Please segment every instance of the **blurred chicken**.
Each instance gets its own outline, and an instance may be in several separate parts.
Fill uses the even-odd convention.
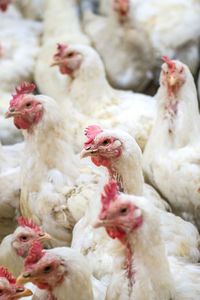
[[[23,80],[33,80],[33,72],[35,61],[38,51],[39,36],[42,29],[41,23],[30,20],[23,19],[18,11],[11,5],[6,12],[0,12],[0,17],[1,21],[0,32],[1,54],[0,59],[0,80],[1,84],[0,91],[0,140],[5,144],[12,144],[20,141],[22,138],[21,134],[17,131],[11,123],[5,121],[3,116],[9,100],[9,96],[13,91],[13,86],[20,83]]]
[[[28,255],[29,250],[32,246],[35,241],[41,242],[41,243],[50,239],[50,236],[33,223],[33,221],[28,222],[28,218],[24,218],[20,217],[18,220],[19,225],[15,231],[11,234],[5,237],[2,242],[0,246],[0,265],[2,265],[10,270],[14,276],[18,276],[22,272],[25,260]]]
[[[193,78],[187,66],[176,60],[172,61],[168,58],[164,57],[165,62],[162,67],[160,78],[160,87],[155,97],[158,104],[158,111],[156,123],[154,125],[144,153],[144,169],[145,175],[149,182],[158,189],[161,193],[170,203],[175,213],[180,215],[187,220],[192,221],[200,230],[200,168],[199,163],[200,157],[198,136],[200,131],[200,121],[196,89]]]
[[[91,10],[87,9],[84,12],[84,28],[91,40],[95,48],[101,56],[104,62],[109,81],[114,88],[131,89],[135,91],[143,91],[146,86],[152,78],[152,69],[154,65],[153,51],[147,35],[140,25],[134,21],[132,2],[128,0],[113,0],[112,6],[113,6],[107,16],[101,16],[93,14]]]
[[[106,289],[99,281],[99,285],[97,288],[97,280],[92,279],[91,273],[87,263],[83,256],[78,252],[73,249],[64,247],[51,249],[50,250],[42,251],[42,247],[39,243],[35,242],[29,253],[29,255],[25,262],[24,268],[24,272],[18,277],[17,282],[18,284],[32,282],[42,289],[49,290],[51,295],[50,299],[65,300],[104,300]]]
[[[158,72],[158,80],[159,76],[160,64],[161,64],[160,57],[165,53],[168,57],[179,59],[189,66],[192,73],[195,74],[199,65],[200,55],[199,49],[200,35],[200,21],[199,17],[200,13],[200,2],[197,0],[172,0],[161,2],[158,0],[148,0],[144,1],[136,0],[130,0],[133,5],[135,15],[135,19],[146,32],[151,40],[157,60]]]
[[[84,144],[84,148],[81,153],[81,157],[91,156],[92,162],[98,166],[103,166],[107,168],[109,174],[110,180],[116,180],[118,190],[125,193],[143,196],[149,200],[149,202],[160,209],[161,223],[161,230],[166,246],[167,252],[169,255],[173,255],[181,257],[188,261],[195,262],[199,261],[200,255],[199,247],[200,245],[200,238],[197,230],[191,223],[187,222],[176,216],[163,210],[169,209],[168,205],[164,200],[163,201],[152,187],[144,183],[142,171],[142,154],[140,149],[132,137],[125,132],[117,130],[103,130],[97,126],[88,126],[86,130],[88,141]]]
[[[33,96],[28,94],[34,90],[35,86],[32,84],[22,84],[19,90],[16,87],[16,94],[10,102],[10,106],[6,116],[14,118],[14,122],[18,129],[22,129],[25,137],[25,145],[24,156],[21,168],[21,188],[20,207],[22,215],[32,218],[37,224],[42,226],[42,229],[50,233],[52,237],[52,245],[70,245],[71,239],[71,235],[74,224],[83,216],[89,202],[101,188],[101,182],[104,183],[106,179],[103,172],[95,172],[90,167],[81,166],[78,158],[73,154],[71,143],[73,136],[69,136],[67,124],[71,120],[65,120],[56,102],[49,97],[42,95]]]
[[[0,143],[0,226],[1,230],[0,235],[0,241],[7,235],[11,233],[16,227],[17,223],[17,219],[20,214],[19,208],[20,188],[20,166],[23,154],[23,144],[19,143],[11,146],[2,146]]]
[[[112,181],[104,187],[105,193],[101,198],[102,204],[102,209],[98,219],[95,224],[95,227],[104,226],[108,235],[113,239],[118,238],[125,249],[124,261],[120,264],[116,262],[114,271],[107,293],[106,300],[125,300],[132,299],[141,300],[145,299],[158,300],[174,299],[181,300],[195,300],[199,299],[200,293],[200,265],[186,264],[176,258],[167,257],[164,244],[160,230],[160,217],[157,210],[152,205],[151,210],[146,198],[122,194],[117,195],[117,187],[116,182]]]
[[[65,107],[71,99],[76,110],[84,115],[84,120],[79,128],[84,128],[88,123],[93,122],[98,123],[107,128],[117,128],[126,130],[129,133],[136,139],[141,148],[143,148],[149,135],[156,113],[156,104],[154,99],[146,95],[112,89],[106,79],[103,64],[97,52],[90,47],[83,45],[70,45],[70,46],[59,44],[58,47],[58,51],[54,56],[54,61],[52,62],[52,66],[58,65],[61,73],[66,81],[64,91],[64,81],[56,81],[52,87],[57,91],[57,98],[61,99],[63,110],[67,111]],[[83,143],[83,137],[79,134],[77,139],[77,143]],[[68,82],[70,78],[71,82],[69,86]]]
[[[16,278],[15,278],[10,274],[8,270],[1,266],[0,267],[0,300],[7,300],[22,299],[23,297],[27,297],[32,295],[32,294],[31,290],[29,290],[22,285],[16,284]]]

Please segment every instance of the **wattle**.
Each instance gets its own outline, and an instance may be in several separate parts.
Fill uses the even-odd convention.
[[[109,236],[113,239],[118,238],[120,240],[124,238],[122,237],[124,237],[126,233],[118,228],[117,227],[113,227],[111,228],[106,228],[106,231]]]
[[[31,125],[31,124],[28,120],[24,119],[21,117],[17,118],[14,118],[14,122],[15,126],[19,129],[25,129],[23,130],[28,129],[29,129]]]
[[[93,163],[97,166],[103,166],[108,168],[110,164],[110,160],[109,159],[102,156],[98,156],[96,157],[92,157],[91,159]]]

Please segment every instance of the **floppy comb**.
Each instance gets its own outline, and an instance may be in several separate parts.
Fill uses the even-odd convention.
[[[101,126],[95,125],[91,125],[89,126],[85,129],[84,135],[85,133],[86,137],[87,135],[88,141],[85,142],[84,145],[87,145],[92,142],[95,137],[100,133],[104,131],[99,127]]]
[[[7,270],[9,269],[7,269],[2,266],[0,266],[0,277],[3,277],[7,279],[11,284],[15,284],[16,282],[16,278],[14,278],[10,272]]]
[[[167,57],[168,56],[163,56],[162,59],[168,66],[169,70],[170,70],[170,74],[173,74],[175,70],[175,62],[174,62]]]
[[[101,201],[103,208],[108,208],[110,203],[110,202],[115,201],[117,193],[117,185],[116,181],[115,181],[111,180],[113,181],[109,181],[109,183],[104,186],[104,190],[105,196],[102,192],[101,197]]]
[[[35,224],[34,223],[32,219],[29,221],[30,220],[26,217],[20,217],[19,216],[18,221],[19,226],[26,227],[28,227],[35,230],[37,232],[41,231],[40,227],[39,227]]]
[[[68,45],[57,43],[57,53],[53,55],[53,56],[54,59],[58,59],[63,53],[66,48],[68,48]]]
[[[26,266],[34,264],[38,262],[45,254],[44,250],[43,252],[43,247],[40,243],[36,241],[37,242],[34,242],[31,248],[30,248],[28,256],[26,260],[25,261],[24,266]]]
[[[22,82],[19,89],[15,85],[16,94],[14,94],[12,95],[13,99],[10,102],[10,107],[11,107],[15,106],[18,102],[21,96],[24,95],[31,93],[36,87],[32,82],[32,84],[28,83]]]

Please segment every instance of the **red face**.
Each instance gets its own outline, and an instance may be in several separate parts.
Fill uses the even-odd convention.
[[[111,162],[109,161],[113,158],[116,158],[121,156],[122,151],[121,146],[121,142],[117,139],[111,136],[107,136],[103,135],[105,136],[98,136],[95,138],[89,143],[85,143],[84,148],[81,153],[81,158],[88,157],[86,156],[91,156],[91,158],[94,164],[98,166],[104,166],[108,168],[109,167]]]
[[[13,1],[11,0],[0,0],[0,10],[4,11],[3,12],[7,10],[8,5]]]
[[[52,61],[51,66],[55,66],[58,65],[61,74],[65,74],[69,75],[73,80],[74,76],[73,74],[75,70],[79,69],[82,62],[82,56],[77,51],[69,49],[68,48],[67,46],[61,45],[59,49],[58,53],[55,54],[53,58],[53,63]]]
[[[21,95],[14,105],[11,104],[8,111],[5,116],[6,118],[13,117],[15,126],[19,129],[25,129],[29,130],[32,126],[38,123],[41,118],[43,114],[43,109],[41,103],[35,100],[33,96]]]
[[[123,17],[127,15],[129,10],[129,0],[114,0],[114,6],[113,4],[114,9],[118,14],[121,17]]]
[[[161,72],[161,84],[165,86],[167,86],[169,96],[176,96],[182,85],[185,83],[186,79],[186,74],[184,68],[184,67],[181,63],[180,65],[175,62],[171,61],[168,63],[163,64]]]
[[[109,206],[108,207],[104,207],[99,215],[99,220],[95,223],[94,227],[99,227],[104,226],[107,232],[111,238],[117,238],[121,240],[122,241],[125,235],[131,232],[136,229],[142,225],[142,219],[141,210],[130,202],[128,201],[122,201],[120,200],[120,196],[117,196],[115,200],[110,202]]]

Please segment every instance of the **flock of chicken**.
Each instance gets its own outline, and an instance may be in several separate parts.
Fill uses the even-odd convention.
[[[0,0],[0,220],[0,300],[28,299],[39,300],[200,300],[200,294],[200,183],[200,150],[198,138],[200,131],[200,120],[196,82],[200,92],[200,74],[198,79],[200,60],[200,0],[63,0]]]

